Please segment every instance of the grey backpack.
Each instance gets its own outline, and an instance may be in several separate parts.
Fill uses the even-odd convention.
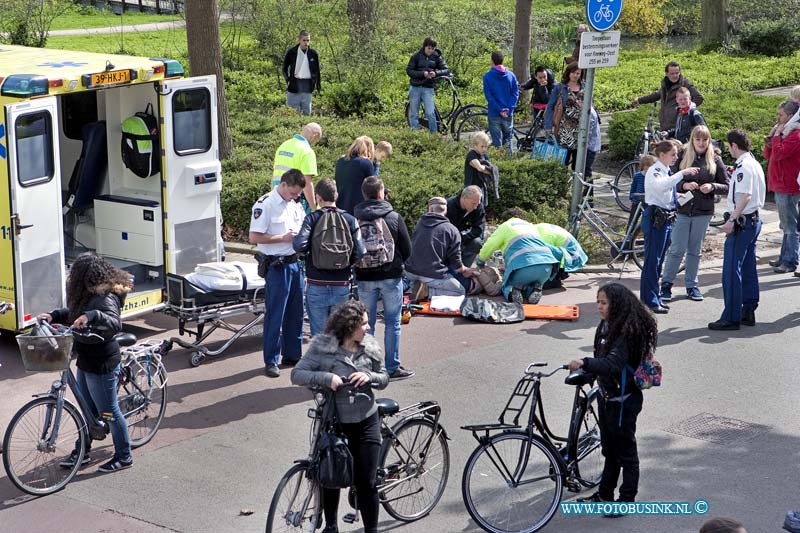
[[[357,268],[364,269],[377,268],[393,262],[395,251],[395,244],[388,226],[383,217],[379,217],[371,220],[359,220],[358,222],[362,239],[365,249],[365,253],[361,260],[356,264]]]
[[[314,227],[311,239],[311,257],[314,267],[321,270],[339,270],[349,268],[350,260],[353,249],[353,240],[348,223],[343,214],[334,209],[326,208]]]

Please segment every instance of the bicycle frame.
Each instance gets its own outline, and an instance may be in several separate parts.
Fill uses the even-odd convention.
[[[444,435],[445,439],[449,439],[445,430],[439,423],[441,408],[437,402],[431,401],[425,401],[403,408],[391,417],[381,417],[381,423],[382,427],[381,431],[383,439],[390,439],[394,445],[399,446],[407,456],[411,457],[410,451],[397,439],[394,431],[394,427],[400,427],[405,421],[416,418],[424,418],[430,420],[433,424],[435,429],[427,439],[419,454],[419,463],[423,468],[428,456],[428,452],[434,440],[439,438],[440,433]],[[393,471],[385,467],[379,470],[379,480],[378,484],[381,492],[387,492],[413,478],[413,473],[408,476],[396,479],[387,484],[382,483]],[[381,501],[392,502],[410,496],[424,490],[420,488],[416,492],[404,495],[397,498],[384,499]],[[391,426],[386,422],[387,418],[393,418],[400,415],[400,419]]]

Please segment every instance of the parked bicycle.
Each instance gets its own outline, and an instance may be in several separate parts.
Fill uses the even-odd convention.
[[[103,337],[90,331],[52,326],[42,323],[46,330],[42,336],[21,335],[17,336],[23,364],[28,371],[38,372],[61,371],[61,377],[52,384],[48,392],[36,395],[13,416],[3,438],[3,464],[11,482],[22,491],[37,496],[51,494],[63,488],[76,475],[82,461],[72,461],[72,467],[64,468],[73,450],[77,450],[77,457],[82,457],[90,440],[104,440],[110,431],[108,421],[103,414],[95,418],[88,400],[80,391],[70,365],[74,337],[102,342]],[[138,344],[135,336],[129,333],[119,333],[115,338],[122,349],[118,388],[118,402],[129,427],[131,446],[136,448],[150,441],[158,430],[166,410],[167,373],[160,359],[172,348],[170,341],[148,341]],[[65,397],[68,389],[73,392],[77,405]]]
[[[530,124],[518,126],[514,126],[512,132],[514,139],[515,146],[517,151],[524,151],[531,152],[536,141],[544,137],[544,123],[546,106],[542,105],[537,109]],[[535,104],[535,106],[540,106],[540,104]]]
[[[538,531],[546,525],[555,513],[562,498],[563,488],[576,493],[599,484],[604,462],[601,449],[597,402],[601,391],[594,384],[595,376],[580,371],[569,374],[564,383],[575,388],[569,428],[567,437],[556,436],[547,425],[540,388],[542,379],[568,368],[563,365],[548,373],[535,371],[548,363],[537,362],[529,365],[515,387],[496,423],[463,426],[479,443],[466,462],[462,479],[462,497],[469,514],[483,530],[494,533],[528,533]],[[527,405],[529,409],[527,425],[523,427],[518,423]]]
[[[468,104],[463,103],[451,76],[437,77],[437,80],[446,80],[450,88],[450,96],[440,96],[440,100],[449,105],[443,106],[436,105],[435,110],[438,132],[444,135],[449,134],[456,140],[468,138],[473,133],[480,131],[488,132],[488,121],[487,108],[482,105],[472,103]],[[421,104],[419,116],[420,128],[428,128],[428,120],[424,112],[424,104]],[[407,122],[410,126],[410,105],[406,102],[404,111]]]
[[[407,522],[415,521],[429,514],[443,495],[449,473],[449,450],[447,433],[438,421],[442,410],[436,401],[425,401],[401,409],[393,399],[376,399],[381,424],[382,444],[380,452],[377,479],[379,499],[384,509],[395,519]],[[312,419],[309,456],[305,459],[297,460],[281,479],[272,498],[267,517],[266,532],[300,531],[313,532],[322,525],[321,487],[314,474],[319,457],[319,439],[325,421],[329,419],[333,396],[330,392],[314,391],[315,407],[308,410],[308,416]],[[347,523],[358,522],[355,488],[350,488],[347,498],[353,510],[342,518]],[[353,397],[359,394],[346,380],[340,387],[349,387],[348,393]],[[397,422],[390,426],[386,419],[398,416]]]
[[[640,158],[650,152],[650,146],[663,140],[658,124],[655,121],[657,110],[657,103],[654,103],[649,115],[646,125],[638,139],[633,159],[627,162],[617,174],[614,180],[614,187],[613,192],[615,200],[618,206],[626,212],[630,212],[631,208],[631,202],[629,196],[634,174],[640,171]]]

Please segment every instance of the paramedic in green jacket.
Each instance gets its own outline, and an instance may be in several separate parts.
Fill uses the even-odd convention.
[[[587,262],[588,258],[575,238],[563,228],[548,223],[532,224],[519,218],[513,217],[500,225],[484,244],[479,253],[479,260],[486,261],[497,249],[502,251],[506,268],[503,280],[503,293],[507,299],[521,304],[526,298],[528,303],[537,304],[541,298],[543,285],[556,276],[560,267],[569,273],[578,270]]]

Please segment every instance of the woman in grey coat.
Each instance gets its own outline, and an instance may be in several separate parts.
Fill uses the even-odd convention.
[[[354,458],[354,480],[365,533],[377,532],[379,501],[376,486],[376,476],[381,442],[380,423],[372,389],[384,389],[388,383],[388,375],[384,366],[384,356],[382,348],[372,336],[366,334],[369,328],[366,308],[361,302],[350,300],[336,307],[328,318],[324,332],[312,338],[309,348],[291,372],[292,384],[325,388],[335,391],[336,406],[341,428],[348,440],[348,446]],[[323,489],[323,504],[326,526],[322,533],[338,533],[337,516],[339,489]],[[364,393],[351,398],[345,391],[337,390],[346,380]]]

